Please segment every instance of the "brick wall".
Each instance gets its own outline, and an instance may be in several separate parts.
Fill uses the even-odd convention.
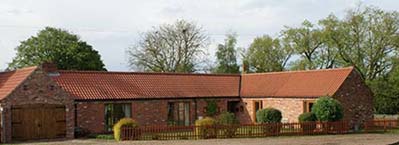
[[[344,108],[344,119],[347,120],[351,121],[352,124],[356,124],[364,122],[365,120],[369,120],[373,118],[373,95],[371,91],[361,78],[360,74],[357,71],[353,70],[343,84],[334,95],[333,98],[338,99],[336,100],[340,101]]]
[[[160,100],[148,100],[144,101],[133,101],[132,104],[132,118],[139,122],[140,125],[155,125],[153,124],[160,125],[166,125],[167,123],[167,111],[168,113],[167,105],[168,101]]]
[[[282,113],[283,121],[290,122],[297,122],[300,114],[304,113],[304,102],[307,101],[313,101],[316,99],[314,98],[303,98],[297,97],[299,98],[244,98],[242,99],[245,106],[246,113],[248,114],[246,123],[251,123],[256,122],[255,118],[254,107],[254,101],[262,101],[263,107],[261,108],[266,108],[271,107],[280,110]]]
[[[11,122],[11,107],[15,105],[41,104],[50,104],[65,105],[66,109],[66,138],[74,138],[74,111],[73,101],[70,97],[69,94],[62,90],[51,78],[46,75],[48,74],[39,68],[31,74],[27,79],[8,96],[0,102],[0,106],[4,109],[3,114],[4,127],[1,134],[5,135],[4,136],[4,141],[8,142],[12,141],[11,138],[12,125]]]
[[[91,133],[103,133],[105,132],[104,119],[105,119],[104,114],[104,105],[103,103],[95,102],[78,102],[80,103],[76,103],[76,119],[77,127],[79,127],[83,129],[85,129]]]
[[[211,100],[215,100],[218,104],[219,112],[227,111],[227,101],[239,101],[239,98],[226,98],[222,99],[172,99],[150,100],[137,100],[115,101],[100,101],[80,102],[76,103],[77,105],[77,126],[89,131],[91,133],[105,133],[105,123],[104,108],[105,104],[110,103],[131,103],[132,118],[137,121],[141,125],[167,125],[168,113],[168,102],[188,102],[190,105],[190,124],[194,124],[195,120],[200,116],[204,117],[205,115],[204,109],[207,105],[207,101]]]

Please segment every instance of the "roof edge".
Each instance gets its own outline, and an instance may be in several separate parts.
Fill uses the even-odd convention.
[[[4,72],[0,72],[1,73],[8,73],[20,71],[31,69],[32,69],[30,73],[21,81],[14,87],[12,91],[11,91],[2,98],[0,100],[3,100],[9,97],[10,94],[14,93],[15,89],[21,86],[21,84],[27,80],[29,76],[31,76],[33,72],[38,71],[36,70],[40,67],[36,66],[32,66],[30,67],[26,67],[21,69],[17,69],[12,71]]]
[[[147,75],[191,75],[208,76],[237,76],[235,77],[242,76],[239,74],[215,74],[197,73],[182,73],[176,72],[178,73],[168,72],[131,72],[125,71],[127,72],[121,71],[95,71],[73,70],[58,70],[59,73],[79,73],[83,74],[88,73],[105,74],[130,74]]]
[[[243,76],[248,75],[256,75],[273,74],[278,74],[295,73],[299,73],[306,72],[304,73],[318,72],[331,71],[346,70],[351,71],[355,68],[352,66],[348,67],[338,68],[329,69],[325,69],[309,70],[300,70],[288,71],[272,72],[257,73],[243,74]]]

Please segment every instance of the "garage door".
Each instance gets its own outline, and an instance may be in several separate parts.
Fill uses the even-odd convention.
[[[31,105],[15,106],[12,107],[12,136],[13,140],[28,140],[43,139],[64,138],[66,134],[65,106],[61,105],[40,104]]]

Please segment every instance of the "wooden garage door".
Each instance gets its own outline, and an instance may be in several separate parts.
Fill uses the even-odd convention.
[[[15,106],[12,107],[12,136],[13,140],[24,140],[45,139],[61,138],[65,137],[66,133],[65,107],[65,106],[60,105],[40,104],[31,105]]]

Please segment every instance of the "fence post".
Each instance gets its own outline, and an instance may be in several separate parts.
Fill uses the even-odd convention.
[[[383,121],[384,125],[384,131],[385,133],[387,129],[386,125],[386,121],[385,117]]]

